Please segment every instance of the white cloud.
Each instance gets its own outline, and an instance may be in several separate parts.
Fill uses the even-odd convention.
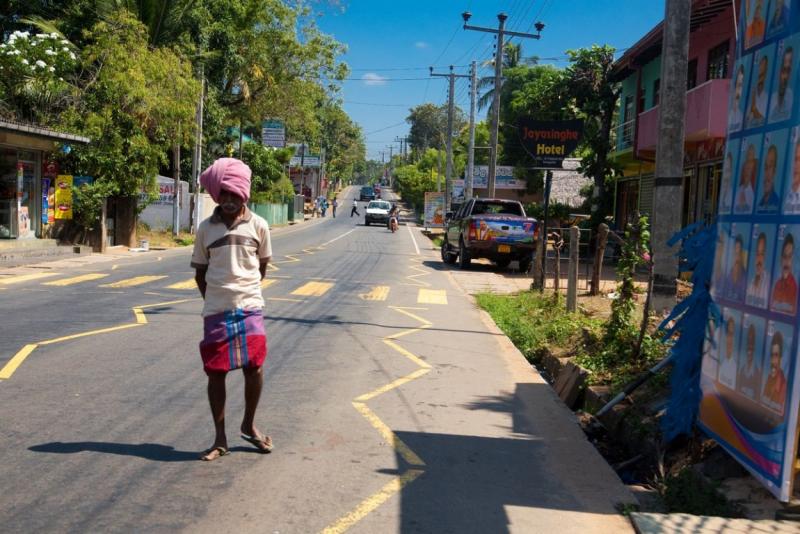
[[[418,41],[414,43],[414,46],[419,49],[424,49],[429,47],[429,44],[423,41]]]
[[[386,85],[386,78],[379,75],[375,73],[367,73],[362,76],[362,79],[366,85],[374,86],[381,85]]]

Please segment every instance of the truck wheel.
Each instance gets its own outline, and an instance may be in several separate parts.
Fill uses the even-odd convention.
[[[369,219],[365,219],[365,226],[369,226],[370,225],[370,221]]]
[[[446,239],[444,240],[441,247],[441,255],[442,261],[446,264],[451,265],[455,263],[457,258],[456,254],[452,251],[450,246]]]
[[[503,270],[505,270],[509,265],[511,260],[509,259],[500,259],[495,262],[497,266],[498,267]]]
[[[458,259],[459,263],[459,267],[461,270],[465,270],[469,269],[471,262],[471,258],[462,239],[460,242]]]

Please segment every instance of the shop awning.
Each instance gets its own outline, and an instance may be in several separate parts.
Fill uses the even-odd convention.
[[[9,132],[28,135],[53,141],[62,142],[87,144],[91,142],[89,138],[73,134],[53,130],[35,125],[5,120],[0,120],[0,132]]]

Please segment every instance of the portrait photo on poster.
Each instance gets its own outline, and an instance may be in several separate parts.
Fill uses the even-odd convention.
[[[793,37],[781,40],[777,44],[776,68],[772,85],[773,89],[770,100],[768,123],[771,124],[791,119],[794,102],[794,88],[796,84],[798,70],[797,65],[800,58],[800,50],[798,46],[800,38],[793,36]]]
[[[711,294],[715,297],[720,297],[724,296],[728,270],[727,263],[728,256],[726,255],[727,245],[730,240],[731,227],[730,223],[718,223],[715,251],[715,256],[710,289]]]
[[[726,147],[719,192],[719,199],[718,214],[727,214],[731,213],[733,202],[733,193],[734,187],[733,178],[739,153],[740,142],[738,139],[730,142]]]
[[[751,225],[748,223],[732,223],[730,235],[726,247],[727,255],[726,262],[728,270],[725,282],[725,286],[724,297],[729,300],[737,302],[744,302],[747,281],[746,279],[747,261],[750,239]]]
[[[719,327],[713,318],[709,318],[706,326],[701,366],[702,373],[715,381],[718,371],[719,353],[718,349],[719,345],[718,333],[725,325],[721,323]]]
[[[768,24],[767,31],[767,37],[773,37],[788,29],[791,18],[791,0],[772,0],[770,10],[767,19]]]
[[[732,308],[722,308],[722,326],[719,330],[718,335],[718,371],[716,379],[719,384],[731,390],[735,390],[736,386],[737,370],[737,361],[740,345],[740,336],[742,321],[742,312]]]
[[[759,175],[756,190],[756,214],[773,214],[778,212],[781,205],[782,181],[785,156],[785,149],[789,133],[786,129],[765,133],[762,151],[762,163],[759,167]]]
[[[775,44],[763,47],[755,52],[753,62],[753,72],[750,81],[750,87],[746,110],[745,121],[745,128],[751,128],[758,127],[764,125],[767,113],[767,107],[770,91],[774,59]]]
[[[729,105],[728,122],[728,132],[737,132],[741,130],[744,124],[744,119],[746,104],[748,83],[752,60],[752,55],[748,55],[737,60],[734,66],[731,92]]]
[[[734,213],[737,214],[747,215],[752,214],[754,205],[756,181],[759,172],[760,164],[760,154],[763,138],[762,134],[743,138],[740,147],[736,185],[734,207]]]
[[[775,321],[770,321],[767,331],[767,341],[763,365],[764,370],[762,379],[763,385],[761,389],[760,402],[769,409],[780,415],[784,414],[785,403],[788,385],[787,378],[789,370],[789,352],[793,341],[792,337],[793,329],[791,325]]]
[[[785,180],[785,189],[783,203],[783,213],[787,215],[795,215],[800,214],[800,127],[796,127],[792,128],[790,137],[785,152],[786,163]]]
[[[747,49],[759,44],[763,41],[766,31],[766,0],[744,0],[743,4],[745,8],[742,18],[745,22],[744,43],[744,48]]]
[[[792,316],[796,314],[798,286],[797,287],[798,265],[797,239],[800,235],[800,225],[783,224],[778,227],[775,258],[772,277],[773,283],[770,300],[770,310]]]
[[[766,310],[768,303],[768,299],[771,286],[770,282],[771,274],[771,264],[773,256],[776,228],[775,224],[753,224],[748,268],[748,280],[746,298],[746,304]]]
[[[742,331],[742,338],[737,371],[737,391],[752,401],[759,401],[762,382],[762,367],[765,327],[766,319],[749,314],[745,314]]]

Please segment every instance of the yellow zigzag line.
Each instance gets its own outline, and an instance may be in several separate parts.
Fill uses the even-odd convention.
[[[56,338],[49,339],[26,345],[13,356],[0,371],[0,381],[9,379],[17,369],[34,350],[40,346],[44,346],[80,338],[95,335],[113,332],[146,325],[148,322],[144,310],[150,308],[164,306],[198,300],[198,298],[190,298],[137,306],[131,308],[136,321],[116,326],[103,328]]]
[[[371,424],[404,460],[412,467],[395,477],[376,493],[366,498],[354,509],[323,530],[323,534],[340,534],[346,531],[380,506],[414,480],[424,473],[425,461],[406,444],[366,405],[366,401],[370,400],[423,376],[432,370],[432,366],[394,341],[401,337],[415,333],[432,326],[431,322],[402,308],[389,306],[394,310],[420,322],[420,326],[388,336],[383,339],[384,343],[419,366],[419,369],[374,390],[356,397],[352,402],[353,407]]]
[[[432,285],[429,283],[421,280],[417,280],[418,277],[424,276],[428,276],[431,274],[430,270],[417,265],[412,265],[410,268],[413,270],[418,272],[419,274],[410,275],[405,278],[410,279],[413,283],[407,285],[414,285],[418,287],[429,287]],[[412,263],[415,263],[417,261],[412,259]]]

